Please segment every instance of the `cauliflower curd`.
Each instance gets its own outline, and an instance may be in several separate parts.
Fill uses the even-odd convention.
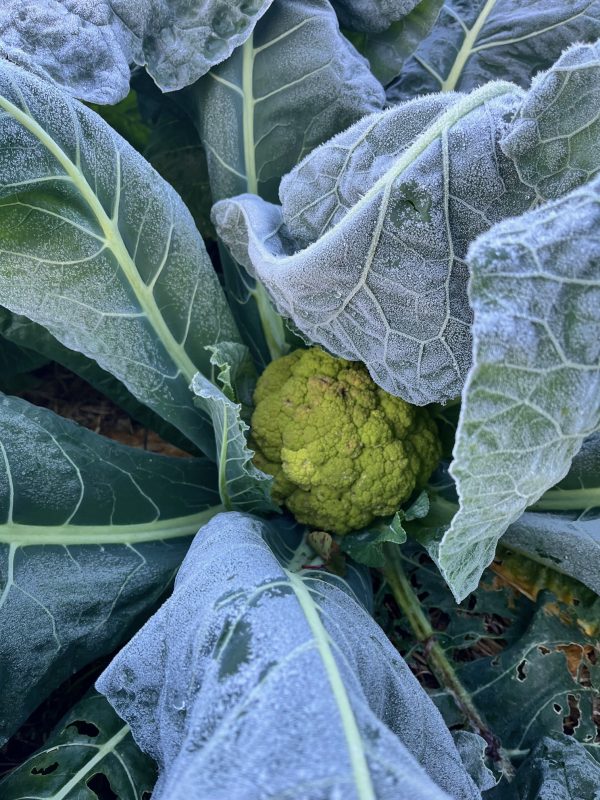
[[[436,426],[427,409],[413,406],[387,393],[375,384],[362,364],[332,357],[317,347],[306,350],[297,350],[272,362],[259,379],[254,396],[255,407],[251,424],[251,445],[255,451],[254,461],[259,468],[274,476],[273,499],[287,506],[299,522],[333,533],[344,534],[363,527],[377,517],[393,514],[415,489],[423,486],[438,462],[441,450]]]

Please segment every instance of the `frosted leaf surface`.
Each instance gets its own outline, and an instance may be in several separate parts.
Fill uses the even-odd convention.
[[[401,102],[417,94],[442,91],[467,91],[482,85],[491,80],[507,79],[526,89],[536,73],[549,67],[571,43],[580,41],[590,42],[600,37],[600,0],[571,0],[567,4],[542,0],[446,0],[435,25],[414,52],[413,56],[403,63],[398,79],[388,87],[388,99],[392,102]]]
[[[570,736],[563,735],[550,737],[544,737],[532,750],[526,760],[519,769],[513,784],[507,788],[507,795],[499,793],[493,797],[502,800],[506,797],[511,800],[514,796],[528,800],[600,800],[600,766],[595,758],[587,751],[585,747]]]
[[[124,640],[168,587],[189,543],[189,538],[214,512],[210,508],[219,502],[214,464],[204,459],[176,459],[126,447],[16,398],[0,396],[0,636],[0,742],[4,742],[49,692],[74,672],[101,655],[110,652]]]
[[[249,192],[271,201],[277,200],[280,179],[315,147],[367,114],[382,108],[385,98],[383,88],[369,70],[367,63],[340,32],[337,18],[328,0],[276,0],[243,46],[186,91],[185,105],[195,123],[206,151],[212,192],[215,200]],[[221,259],[229,298],[240,328],[258,363],[267,364],[277,353],[277,344],[285,344],[285,333],[282,322],[260,295],[254,281],[223,250]]]
[[[179,197],[151,166],[98,116],[56,88],[17,68],[4,63],[0,68],[0,288],[3,306],[46,327],[58,341],[96,361],[102,368],[116,376],[142,402],[180,430],[204,451],[210,452],[214,442],[209,420],[194,408],[189,385],[197,371],[210,371],[209,354],[204,348],[221,340],[236,340],[238,335],[223,293],[192,218]]]
[[[521,180],[536,191],[541,199],[554,199],[589,181],[600,169],[600,41],[592,45],[577,45],[571,48],[546,72],[536,77],[505,137],[500,143],[502,149],[516,164]]]
[[[483,570],[492,560],[498,539],[523,511],[566,475],[572,460],[586,438],[600,428],[600,182],[596,181],[521,217],[501,223],[471,246],[468,259],[472,270],[470,297],[474,310],[474,362],[465,386],[451,471],[456,483],[461,506],[448,530],[432,551],[457,600],[463,599],[476,585]]]
[[[206,0],[201,3],[191,3],[185,0],[27,0],[4,0],[0,9],[0,54],[38,74],[51,78],[75,96],[88,101],[113,104],[125,97],[129,89],[130,63],[145,65],[162,91],[174,91],[192,83],[209,70],[211,66],[224,60],[248,37],[257,19],[267,10],[272,0]]]
[[[342,26],[354,31],[382,31],[411,12],[414,7],[418,4],[419,0],[332,0],[332,4],[336,12]]]
[[[236,513],[218,515],[197,535],[178,575],[173,596],[118,655],[96,684],[130,726],[139,745],[159,763],[160,775],[152,797],[182,800],[192,797],[237,798],[301,797],[305,800],[414,798],[420,800],[480,798],[435,707],[358,599],[364,594],[366,574],[352,566],[346,581],[318,569],[302,568],[311,558],[299,532]]]
[[[522,212],[531,202],[531,191],[520,184],[513,166],[497,147],[505,115],[513,110],[521,94],[512,84],[493,83],[468,96],[451,94],[423,98],[365,118],[314,151],[281,182],[282,209],[248,195],[215,204],[213,216],[217,230],[237,260],[264,284],[281,314],[290,318],[310,341],[319,343],[338,356],[365,362],[374,380],[384,389],[418,405],[459,396],[471,360],[471,313],[467,296],[468,269],[464,258],[469,242],[501,218]]]

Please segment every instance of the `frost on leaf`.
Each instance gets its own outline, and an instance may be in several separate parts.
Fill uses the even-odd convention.
[[[433,554],[458,600],[474,588],[485,566],[492,560],[498,539],[523,511],[565,476],[584,439],[600,428],[600,178],[590,184],[517,219],[501,223],[471,246],[469,258],[473,273],[470,295],[474,310],[474,362],[465,387],[451,472],[457,484],[461,508]]]
[[[209,70],[211,66],[222,61],[249,36],[256,21],[268,8],[272,0],[235,0],[224,3],[214,0],[192,3],[187,0],[49,0],[3,0],[0,10],[0,55],[58,83],[75,96],[88,101],[113,104],[124,98],[129,89],[130,64],[145,65],[162,91],[174,91],[192,83]]]
[[[237,513],[221,514],[199,532],[179,572],[172,597],[120,653],[98,681],[98,687],[130,725],[137,743],[159,763],[160,773],[153,795],[156,800],[186,800],[191,797],[300,797],[306,800],[340,797],[355,800],[396,800],[400,796],[418,800],[479,799],[480,795],[464,767],[448,731],[434,705],[362,604],[367,579],[365,570],[351,565],[344,579],[315,567],[300,530],[285,523],[278,525]]]
[[[501,218],[523,212],[531,201],[531,190],[519,182],[514,167],[497,146],[506,115],[514,110],[521,92],[510,84],[494,83],[468,96],[451,94],[420,98],[388,111],[368,116],[312,153],[281,182],[282,209],[248,195],[217,203],[212,212],[218,231],[238,261],[265,285],[281,314],[290,318],[305,336],[339,356],[365,362],[377,384],[416,405],[448,400],[459,395],[471,360],[471,312],[467,296],[468,269],[465,258],[469,242]]]

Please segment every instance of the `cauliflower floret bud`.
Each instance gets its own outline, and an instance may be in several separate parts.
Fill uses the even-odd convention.
[[[392,514],[417,489],[424,485],[440,459],[441,449],[436,425],[427,409],[413,406],[387,393],[375,384],[362,364],[333,357],[317,347],[306,350],[297,350],[272,362],[259,379],[254,396],[255,408],[251,423],[251,445],[255,452],[254,461],[260,469],[274,476],[273,498],[291,511],[300,523],[341,535],[361,528],[377,517]]]

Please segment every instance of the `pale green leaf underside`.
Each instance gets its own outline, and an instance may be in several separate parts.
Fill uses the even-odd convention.
[[[83,0],[5,0],[0,10],[0,55],[54,80],[75,96],[93,102],[114,104],[126,96],[129,86],[130,64],[144,65],[162,91],[173,91],[193,83],[213,65],[227,58],[248,36],[257,20],[268,8],[272,0],[206,0],[195,4],[182,0],[101,0],[96,4]]]
[[[435,557],[457,599],[462,599],[476,586],[484,567],[492,560],[497,541],[511,523],[565,475],[583,440],[600,427],[600,181],[596,181],[517,219],[501,223],[472,245],[469,256],[472,272],[470,295],[474,310],[474,363],[465,387],[451,472],[456,481],[461,507],[435,551]]]
[[[133,149],[92,112],[57,89],[5,63],[0,68],[0,286],[3,306],[46,327],[57,340],[97,361],[102,368],[115,375],[142,402],[179,429],[200,448],[210,452],[213,437],[209,421],[194,408],[188,386],[196,372],[209,370],[209,357],[204,347],[222,339],[237,340],[235,327],[221,289],[193,220],[178,196]]]
[[[95,800],[98,796],[93,787],[99,788],[98,778],[104,777],[119,800],[144,800],[152,790],[155,779],[155,767],[152,761],[140,751],[133,739],[129,728],[115,713],[104,697],[92,692],[74,706],[50,735],[43,748],[32,755],[0,783],[0,796],[5,800],[22,800],[33,797],[51,800]]]
[[[217,516],[196,539],[178,575],[173,596],[120,653],[97,684],[127,721],[141,747],[158,761],[161,772],[153,797],[157,800],[186,800],[190,797],[229,798],[239,795],[240,787],[249,787],[253,797],[299,797],[310,800],[341,796],[350,800],[397,800],[399,796],[430,800],[452,797],[479,798],[479,793],[466,773],[446,728],[423,690],[357,599],[352,586],[366,577],[352,566],[346,581],[318,569],[302,569],[310,557],[299,531],[277,529],[250,516],[232,513]]]
[[[410,103],[366,118],[314,151],[282,181],[282,209],[249,195],[217,203],[212,212],[218,232],[237,258],[265,285],[281,314],[290,318],[309,340],[321,344],[338,356],[365,362],[376,382],[388,391],[418,405],[459,396],[471,358],[471,311],[467,297],[468,272],[465,258],[468,242],[501,218],[523,212],[531,201],[531,191],[518,181],[514,168],[496,146],[504,115],[513,111],[522,93],[510,83],[492,83],[467,96],[452,95],[418,98]]]
[[[398,79],[388,89],[388,100],[399,102],[421,93],[458,90],[467,91],[482,85],[491,80],[507,79],[527,89],[534,74],[549,67],[571,43],[582,41],[592,42],[600,36],[600,2],[596,0],[576,0],[560,3],[543,0],[476,0],[466,3],[461,0],[446,0],[435,25],[409,59],[403,63]]]
[[[215,464],[204,459],[172,459],[117,444],[43,409],[16,398],[3,397],[0,402],[0,677],[0,741],[4,741],[51,690],[75,670],[121,643],[167,587],[187,549],[189,537],[219,509]]]

